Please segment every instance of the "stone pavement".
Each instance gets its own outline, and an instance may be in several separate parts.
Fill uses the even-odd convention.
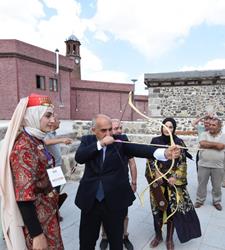
[[[175,248],[177,250],[225,250],[225,189],[223,189],[223,202],[222,200],[223,211],[218,211],[212,206],[211,197],[211,184],[208,184],[208,190],[207,199],[204,206],[198,209],[197,210],[201,224],[202,232],[202,237],[188,242],[182,245],[177,238],[176,233],[174,234]],[[148,192],[145,193],[144,207],[141,206],[140,202],[137,198],[133,205],[129,209],[129,231],[130,235],[129,237],[133,244],[135,250],[145,250],[149,249],[149,241],[154,237],[153,222],[149,201]],[[64,240],[65,250],[79,250],[79,221],[80,211],[74,204],[74,200],[78,184],[77,182],[68,182],[64,190],[70,195],[61,209],[61,213],[64,218],[63,222],[61,223],[63,239]],[[195,162],[191,161],[188,161],[188,183],[189,181],[188,189],[193,202],[195,201],[195,194],[197,187],[197,183]],[[147,184],[144,176],[145,168],[145,159],[136,159],[138,167],[138,192],[141,192]],[[155,249],[160,250],[166,249],[164,241]],[[0,250],[6,250],[4,243],[1,239],[0,242]],[[163,230],[164,237],[166,228],[164,225]],[[99,240],[96,247],[96,249],[99,249]]]

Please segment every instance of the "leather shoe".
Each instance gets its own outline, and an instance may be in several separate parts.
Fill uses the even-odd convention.
[[[171,241],[167,241],[166,244],[167,250],[174,250],[174,243],[172,239]]]
[[[123,243],[126,249],[131,250],[133,250],[134,249],[132,244],[128,238],[128,236],[124,236]]]
[[[108,246],[108,242],[109,244],[108,239],[102,239],[100,243],[100,249],[102,250],[106,250]]]
[[[199,202],[196,202],[194,205],[195,208],[200,208],[203,204]]]
[[[154,236],[156,237],[150,242],[150,248],[154,248],[158,246],[163,240],[163,238],[158,236]]]
[[[220,211],[222,210],[222,206],[218,203],[217,204],[213,204],[216,209]]]

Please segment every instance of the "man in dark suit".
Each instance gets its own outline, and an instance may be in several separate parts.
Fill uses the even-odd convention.
[[[81,209],[80,232],[80,250],[94,250],[99,234],[101,223],[103,223],[109,242],[111,250],[123,250],[123,224],[128,208],[133,202],[135,197],[130,185],[127,170],[127,156],[134,156],[144,158],[150,158],[153,156],[160,160],[164,160],[178,157],[180,153],[179,147],[175,146],[165,149],[156,149],[152,146],[127,143],[122,143],[119,141],[127,140],[122,136],[116,136],[112,137],[112,124],[111,119],[107,116],[100,114],[92,120],[92,130],[94,135],[83,136],[79,147],[75,156],[75,160],[81,164],[85,164],[85,170],[78,189],[75,202],[77,206]]]

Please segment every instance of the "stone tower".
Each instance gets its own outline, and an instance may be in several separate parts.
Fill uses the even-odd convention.
[[[66,56],[69,57],[74,60],[74,65],[73,76],[75,80],[81,80],[81,73],[80,64],[81,60],[80,53],[80,46],[81,44],[77,37],[75,35],[71,35],[66,39],[65,44],[66,42]]]

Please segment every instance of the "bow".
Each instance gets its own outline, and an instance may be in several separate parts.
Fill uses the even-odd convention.
[[[161,176],[155,179],[146,187],[142,193],[141,192],[140,199],[143,206],[142,197],[143,197],[146,190],[154,183],[163,178],[168,182],[168,180],[166,176],[172,169],[174,167],[175,161],[173,158],[172,161],[171,165],[166,173],[163,174],[159,169],[157,165],[157,163],[155,163],[156,169],[160,175]],[[144,114],[139,110],[136,108],[132,102],[132,97],[133,95],[132,90],[129,94],[128,103],[131,108],[140,115],[149,121],[151,121],[151,118]],[[171,146],[175,145],[173,137],[171,132],[167,126],[161,122],[157,120],[156,120],[162,127],[166,129],[169,135],[170,139]],[[177,209],[177,206],[175,210],[175,211],[168,216],[165,221],[166,222],[169,218],[173,216]],[[175,189],[176,194],[177,194],[177,190],[175,186],[176,185],[173,185]],[[179,198],[177,195],[177,202],[179,202]]]

